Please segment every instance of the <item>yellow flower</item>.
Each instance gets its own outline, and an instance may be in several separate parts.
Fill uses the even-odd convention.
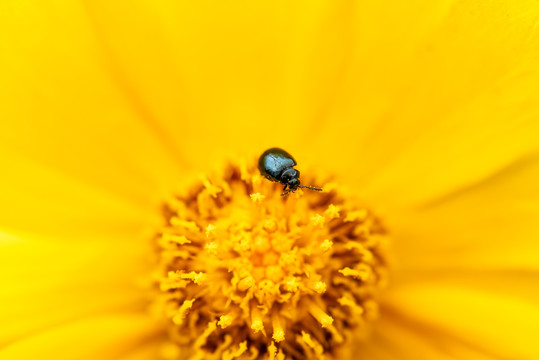
[[[184,357],[193,348],[173,335],[184,319],[193,322],[191,342],[211,336],[193,316],[210,317],[196,302],[180,304],[172,318],[154,315],[167,307],[161,302],[164,291],[144,291],[163,279],[163,246],[189,247],[202,239],[173,231],[164,236],[161,207],[197,187],[197,175],[226,174],[225,159],[252,161],[266,148],[279,145],[295,155],[304,179],[333,179],[342,214],[306,203],[332,192],[295,194],[284,200],[278,196],[279,186],[262,179],[261,188],[212,211],[224,211],[202,230],[208,271],[195,267],[170,269],[172,281],[189,281],[189,289],[211,291],[217,264],[208,260],[228,245],[223,235],[225,212],[260,211],[282,200],[305,210],[302,231],[317,231],[316,242],[302,248],[315,264],[341,245],[330,236],[331,221],[345,221],[345,210],[362,211],[366,205],[392,236],[390,286],[375,295],[380,317],[363,331],[357,325],[350,336],[363,337],[339,346],[344,358],[387,359],[538,359],[536,340],[539,321],[537,223],[538,210],[539,142],[539,2],[530,0],[469,1],[273,2],[81,2],[25,0],[0,4],[1,23],[0,178],[0,282],[0,359],[148,359]],[[296,339],[315,353],[333,354],[293,316],[251,319],[252,331],[265,332],[274,341],[256,350],[278,357],[287,341]],[[308,297],[337,299],[333,283],[323,280],[291,279],[270,261],[264,271],[290,293],[309,292]],[[215,316],[215,327],[224,336],[240,331],[241,301]],[[328,306],[324,301],[310,313],[321,325],[338,330],[343,318]],[[251,354],[237,337],[224,358]],[[368,275],[343,263],[341,278]],[[258,279],[244,280],[238,266],[237,285],[248,291]],[[355,299],[344,297],[339,304],[343,309]],[[288,324],[299,324],[292,335]],[[225,341],[205,343],[219,347]]]

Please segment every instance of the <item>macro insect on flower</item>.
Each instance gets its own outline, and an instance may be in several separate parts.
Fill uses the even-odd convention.
[[[0,359],[111,360],[258,359],[306,358],[387,360],[448,359],[539,359],[538,335],[539,142],[539,1],[527,0],[238,1],[50,1],[0,1],[0,79],[0,264]],[[298,159],[302,185],[319,186],[324,191],[291,190],[289,178],[267,181],[256,166],[262,150],[278,145]]]
[[[288,193],[293,192],[299,188],[305,188],[318,191],[322,191],[322,189],[309,186],[301,186],[299,180],[300,172],[292,167],[296,165],[296,162],[292,156],[284,150],[277,148],[272,148],[267,150],[259,157],[258,168],[261,174],[270,181],[279,182],[285,185],[283,189],[284,192],[282,196],[288,195]],[[287,191],[287,186],[289,190]]]
[[[339,194],[336,184],[328,184],[326,192],[314,192],[283,201],[279,186],[262,178],[253,165],[247,167],[231,164],[218,176],[212,176],[170,199],[166,205],[166,225],[156,239],[159,251],[156,304],[162,314],[170,319],[172,337],[189,359],[228,358],[285,359],[340,358],[343,350],[361,334],[365,334],[377,315],[379,292],[388,282],[388,243],[387,232],[379,218],[371,211]],[[261,156],[262,175],[271,176],[274,180],[287,178],[285,172],[293,170],[289,178],[297,180],[298,175],[293,158],[281,149],[270,149]],[[293,182],[289,191],[299,188],[299,182]],[[314,179],[307,173],[306,180]]]

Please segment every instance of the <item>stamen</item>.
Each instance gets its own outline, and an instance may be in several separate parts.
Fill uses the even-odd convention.
[[[280,315],[276,312],[274,312],[273,315],[272,323],[273,327],[273,340],[278,343],[284,340],[285,338],[285,333],[283,329],[283,327],[281,323],[282,320]]]
[[[207,276],[205,273],[201,272],[195,273],[197,272],[192,271],[192,272],[185,274],[181,274],[181,279],[189,279],[193,281],[196,284],[200,285],[207,280]]]
[[[325,212],[325,215],[330,219],[334,219],[339,217],[340,215],[339,210],[340,212],[340,208],[339,207],[332,204],[330,204],[328,208]]]
[[[321,308],[313,303],[311,303],[308,309],[311,314],[322,326],[324,328],[328,327],[332,325],[334,320],[331,316],[327,315]]]
[[[208,224],[205,231],[206,237],[209,237],[214,235],[216,228],[213,224]]]
[[[298,335],[298,342],[303,345],[303,344],[312,349],[314,350],[314,355],[318,358],[320,358],[322,354],[323,356],[324,351],[322,345],[315,340],[313,340],[311,336],[307,333],[303,331],[301,331],[301,335],[302,336]],[[307,350],[306,352],[311,353],[311,352]],[[308,357],[311,358],[312,356]],[[305,346],[304,347],[305,350]]]
[[[318,179],[301,178],[304,183],[324,184],[324,192],[297,191],[286,199],[281,198],[282,185],[263,180],[255,167],[231,165],[219,176],[208,176],[183,193],[168,200],[165,212],[167,226],[163,227],[154,239],[158,253],[155,306],[169,319],[171,339],[189,359],[219,358],[224,359],[245,358],[271,360],[324,358],[328,360],[336,359],[339,347],[367,334],[369,325],[378,315],[377,295],[387,281],[387,238],[385,229],[371,211],[356,205],[339,194],[339,185]]]
[[[222,315],[217,323],[220,327],[224,329],[225,328],[231,325],[233,319],[231,315]]]
[[[251,328],[254,332],[255,334],[260,331],[264,332],[263,318],[261,313],[257,306],[258,305],[253,304],[251,308],[251,321],[252,323]]]
[[[250,196],[253,201],[254,202],[260,204],[263,202],[261,201],[265,199],[265,196],[259,193],[253,193],[255,194],[251,194]]]
[[[331,249],[333,245],[333,242],[328,239],[326,239],[321,243],[320,248],[323,252],[325,252]]]
[[[322,294],[325,292],[326,292],[326,288],[327,288],[325,283],[321,281],[317,281],[319,282],[316,282],[313,288],[317,293]]]
[[[316,214],[310,218],[311,222],[314,226],[323,226],[325,222],[325,218],[322,216],[318,214]]]
[[[187,313],[192,306],[192,305],[195,300],[193,298],[192,300],[188,300],[184,301],[182,305],[180,307],[176,315],[175,314],[172,320],[177,325],[181,325],[186,317]]]
[[[191,241],[187,239],[184,235],[180,236],[169,234],[163,234],[162,239],[164,240],[163,241],[172,243],[180,245],[188,244],[192,242]]]

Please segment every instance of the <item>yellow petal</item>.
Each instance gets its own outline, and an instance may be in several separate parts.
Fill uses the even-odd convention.
[[[26,235],[23,240],[0,232],[0,261],[2,265],[0,295],[2,302],[0,309],[0,316],[2,324],[0,328],[0,344],[5,344],[82,317],[122,310],[140,309],[143,303],[143,295],[137,283],[146,271],[143,252],[146,244],[132,237],[104,237],[96,238],[79,236],[71,238],[69,242],[49,239]]]
[[[163,341],[162,339],[157,338],[154,340],[150,341],[143,344],[137,344],[128,352],[124,355],[118,357],[114,360],[154,360],[164,358],[166,359],[169,353],[166,352],[167,348],[164,348]],[[179,353],[181,350],[175,346],[171,350],[175,354]]]
[[[537,271],[528,271],[516,269],[502,269],[498,270],[484,269],[465,269],[445,268],[443,269],[437,269],[418,271],[400,271],[393,274],[392,281],[392,288],[399,289],[405,288],[408,286],[423,286],[428,287],[433,285],[437,286],[460,287],[469,288],[491,294],[494,297],[499,295],[504,296],[509,295],[518,299],[525,299],[539,305],[539,275]]]
[[[135,233],[149,225],[156,214],[154,209],[146,202],[146,206],[137,202],[135,198],[123,198],[111,193],[104,192],[95,187],[66,175],[63,171],[56,171],[44,164],[39,165],[14,154],[10,155],[2,159],[2,170],[3,174],[0,178],[0,198],[2,205],[0,209],[1,226],[5,229],[30,233],[48,234],[60,235],[73,238],[80,235],[99,234],[105,233],[109,235],[117,234],[122,236],[129,232]],[[148,192],[143,192],[141,197],[149,198]]]
[[[469,269],[492,270],[511,269],[525,271],[538,270],[537,255],[539,248],[539,228],[536,223],[539,216],[539,189],[536,182],[539,177],[539,155],[524,158],[483,182],[461,189],[450,196],[442,198],[422,208],[392,214],[387,218],[395,221],[390,226],[394,232],[397,257],[403,269],[432,271],[438,269],[456,270]]]
[[[480,291],[473,288],[431,284],[427,286],[423,284],[414,286],[406,286],[390,291],[385,298],[388,317],[405,321],[407,327],[421,332],[425,339],[429,338],[450,352],[451,348],[447,342],[456,339],[461,345],[465,345],[491,355],[495,358],[528,359],[535,359],[539,357],[539,349],[536,345],[536,335],[539,330],[539,303],[515,297],[510,293],[498,294]],[[460,359],[466,357],[456,357]]]
[[[148,205],[152,199],[148,189],[156,191],[171,184],[174,178],[178,178],[181,161],[174,153],[160,131],[153,128],[150,115],[146,114],[118,82],[114,70],[107,61],[107,53],[98,40],[88,19],[83,3],[55,1],[44,4],[25,0],[12,4],[0,3],[0,32],[10,34],[0,45],[0,75],[3,85],[0,91],[2,102],[0,109],[0,154],[3,159],[19,154],[44,166],[50,167],[137,204]],[[9,173],[9,177],[17,177],[17,173]]]
[[[295,143],[318,129],[311,121],[320,108],[325,109],[335,83],[348,54],[348,24],[341,25],[339,18],[348,11],[348,7],[331,3],[291,2],[253,3],[248,1],[206,4],[197,2],[129,2],[128,6],[102,1],[94,1],[87,4],[91,19],[115,70],[125,80],[123,84],[152,116],[155,126],[161,129],[190,161],[190,167],[205,168],[209,159],[220,158],[231,153],[257,153],[270,146],[285,144],[293,148]]]
[[[138,348],[157,334],[160,329],[158,324],[153,320],[143,315],[127,314],[120,314],[88,318],[75,322],[61,325],[46,332],[39,333],[11,344],[0,350],[0,359],[23,360],[37,358],[65,360],[82,359],[115,359]]]
[[[309,141],[313,149],[305,149],[312,153],[322,145],[330,150],[317,154],[318,164],[335,169],[337,173],[346,174],[350,183],[372,202],[394,208],[414,205],[455,189],[481,180],[527,153],[537,149],[539,128],[537,104],[539,100],[539,66],[536,60],[539,53],[539,33],[536,26],[539,13],[539,4],[533,0],[519,1],[506,0],[493,2],[411,1],[395,5],[394,1],[378,1],[358,8],[357,13],[366,17],[366,22],[358,21],[357,62],[350,65],[355,70],[347,80],[351,83],[345,92],[348,100],[333,117],[334,121],[323,124],[319,136]]]
[[[365,342],[359,342],[348,358],[364,358],[374,360],[415,360],[419,359],[438,360],[494,360],[498,358],[489,354],[458,338],[449,335],[441,336],[430,331],[426,335],[425,330],[411,320],[400,318],[393,314],[387,315],[378,321],[371,337]]]

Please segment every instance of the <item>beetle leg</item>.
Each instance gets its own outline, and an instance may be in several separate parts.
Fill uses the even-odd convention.
[[[288,184],[285,184],[283,190],[283,191],[287,191],[286,190],[288,186]]]

